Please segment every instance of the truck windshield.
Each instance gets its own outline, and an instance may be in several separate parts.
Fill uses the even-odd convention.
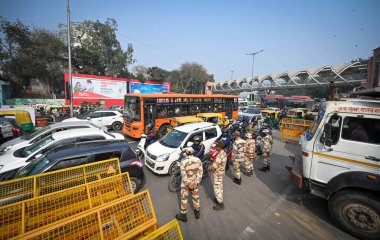
[[[140,101],[138,97],[126,97],[125,100],[124,113],[124,117],[125,117],[127,121],[139,121],[141,120],[140,105]]]
[[[311,140],[316,132],[316,131],[322,120],[325,113],[325,109],[320,109],[320,111],[318,113],[317,119],[314,123],[314,124],[311,129],[312,130],[307,129],[305,133],[306,138],[309,142]]]

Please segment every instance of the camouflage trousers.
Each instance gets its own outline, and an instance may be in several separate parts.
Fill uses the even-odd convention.
[[[270,166],[270,152],[263,152],[262,155],[263,159],[263,163],[264,167],[269,166]]]
[[[198,185],[196,188],[192,189],[191,189],[188,187],[182,182],[181,183],[181,211],[179,211],[183,214],[185,214],[187,213],[188,197],[189,192],[191,192],[194,209],[199,209],[200,207],[199,196]]]
[[[218,176],[215,174],[213,174],[213,176],[214,184],[213,184],[215,196],[217,200],[219,203],[223,203],[223,177]]]
[[[237,161],[233,161],[234,174],[236,178],[240,179],[241,177],[241,173],[240,166],[242,163],[243,162]]]
[[[253,171],[253,164],[254,158],[251,158],[246,156],[244,162],[244,164],[246,172],[250,172]]]

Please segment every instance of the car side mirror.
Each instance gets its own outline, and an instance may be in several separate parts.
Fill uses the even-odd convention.
[[[328,123],[326,123],[324,127],[323,135],[324,133],[323,141],[324,145],[328,147],[331,147],[332,143],[332,138],[331,140],[332,132],[332,125]]]

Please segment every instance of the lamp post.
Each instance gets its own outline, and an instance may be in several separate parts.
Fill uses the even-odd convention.
[[[69,0],[67,0],[67,24],[68,42],[68,63],[69,71],[68,69],[69,81],[70,100],[70,117],[73,117],[73,96],[72,81],[72,77],[71,58],[71,44],[70,37],[71,33],[70,28],[71,30],[70,19],[70,4]]]
[[[233,76],[234,70],[231,70],[231,80],[233,80]]]
[[[245,54],[246,55],[252,55],[252,65],[251,80],[251,93],[250,98],[252,98],[253,92],[253,81],[254,65],[254,59],[255,55],[264,51],[265,50],[259,50],[261,51]]]

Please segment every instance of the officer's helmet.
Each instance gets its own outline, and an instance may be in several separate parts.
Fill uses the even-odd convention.
[[[199,144],[202,140],[201,136],[197,135],[193,138],[194,143],[195,143]]]

